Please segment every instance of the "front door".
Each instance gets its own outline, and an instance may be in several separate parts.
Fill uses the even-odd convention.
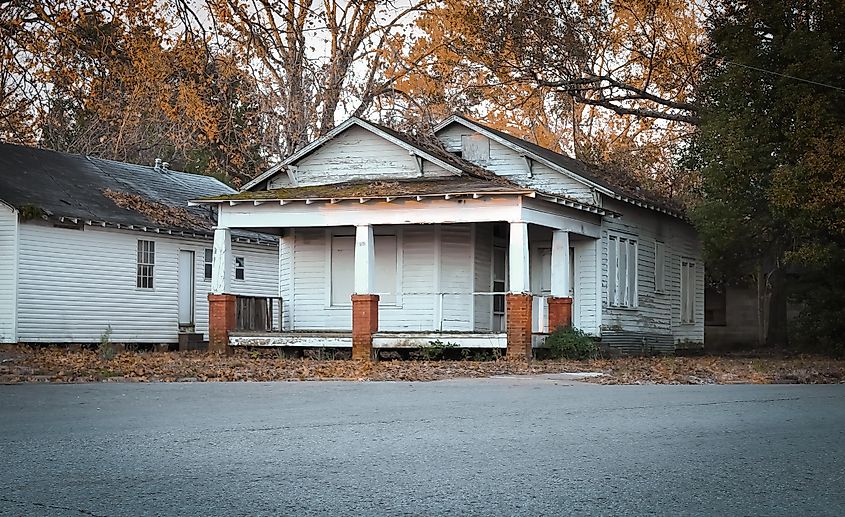
[[[183,328],[194,327],[194,295],[195,289],[194,280],[195,276],[194,271],[194,251],[179,250],[178,275],[178,306],[179,326]]]

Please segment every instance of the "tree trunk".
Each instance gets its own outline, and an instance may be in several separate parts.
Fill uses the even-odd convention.
[[[766,335],[766,345],[770,347],[784,347],[788,346],[787,308],[787,295],[783,270],[779,268],[773,271],[769,278],[769,289],[770,293],[769,302],[769,310],[768,327]]]
[[[787,299],[782,270],[776,265],[769,269],[759,263],[757,271],[757,308],[758,312],[757,339],[757,345],[763,347],[788,346],[787,322]]]

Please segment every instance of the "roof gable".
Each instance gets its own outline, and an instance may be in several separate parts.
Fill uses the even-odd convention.
[[[435,135],[453,124],[458,124],[484,135],[515,151],[541,163],[558,172],[583,183],[601,193],[622,201],[675,216],[680,216],[680,211],[665,202],[645,199],[637,186],[629,188],[609,182],[597,176],[594,172],[595,168],[587,163],[556,152],[536,144],[482,124],[460,115],[452,115],[433,128]]]
[[[242,190],[251,190],[280,173],[286,167],[294,170],[287,170],[294,184],[298,184],[300,179],[296,171],[297,166],[307,160],[311,156],[332,145],[350,131],[362,130],[378,137],[389,143],[402,149],[412,161],[416,159],[418,172],[422,175],[425,167],[424,162],[428,162],[433,165],[433,169],[443,170],[442,174],[460,175],[466,172],[464,165],[471,165],[458,163],[445,153],[439,153],[435,150],[409,138],[408,136],[381,125],[369,122],[356,117],[352,117],[337,126],[324,136],[312,142],[277,165],[269,169],[245,185]]]

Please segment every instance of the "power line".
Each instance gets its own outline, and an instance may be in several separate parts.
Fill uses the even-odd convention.
[[[815,85],[829,88],[845,92],[845,88],[839,87],[824,83],[814,81],[790,75],[780,73],[756,67],[725,60],[722,61],[725,63],[757,71],[774,75],[799,81]]]

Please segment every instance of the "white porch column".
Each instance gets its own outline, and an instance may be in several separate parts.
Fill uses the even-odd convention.
[[[361,225],[356,227],[356,241],[354,255],[355,272],[354,275],[354,294],[372,294],[374,290],[374,241],[372,225]]]
[[[551,297],[569,297],[571,288],[570,284],[570,273],[569,232],[562,230],[555,230],[553,233],[551,256]]]
[[[214,234],[211,290],[212,294],[229,294],[231,290],[232,251],[231,232],[229,228],[221,227],[216,227]]]
[[[508,291],[511,293],[530,293],[529,260],[528,233],[528,227],[526,222],[511,222],[509,236],[509,282]]]

